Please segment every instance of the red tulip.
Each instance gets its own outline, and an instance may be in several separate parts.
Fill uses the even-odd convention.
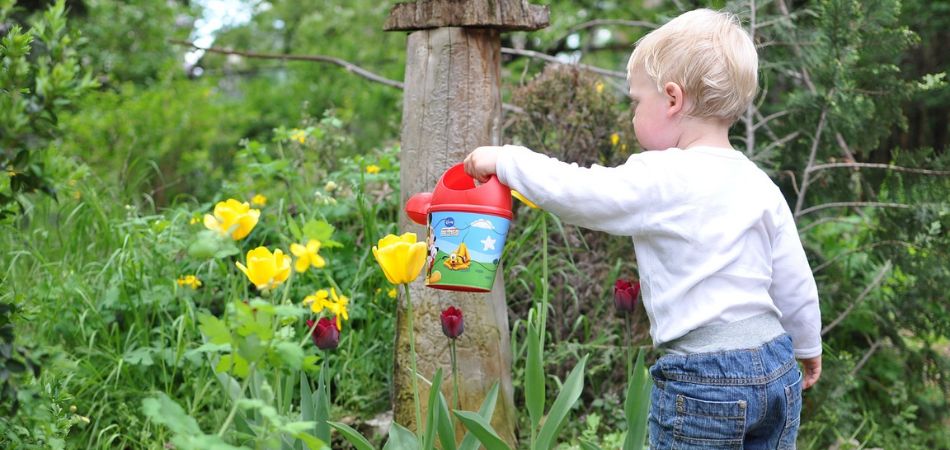
[[[442,311],[441,318],[442,329],[444,334],[451,339],[456,339],[464,332],[464,323],[462,311],[452,306]]]
[[[615,306],[620,312],[625,313],[633,312],[637,305],[638,298],[640,291],[640,281],[619,279],[615,281],[614,294],[614,298]]]
[[[314,343],[317,347],[323,350],[330,350],[335,349],[338,345],[340,336],[340,332],[337,328],[335,320],[326,317],[319,319],[314,329],[314,323],[311,319],[306,321],[307,327],[313,330],[311,336]]]

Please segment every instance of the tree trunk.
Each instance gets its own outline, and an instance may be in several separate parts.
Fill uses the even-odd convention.
[[[499,145],[501,138],[500,41],[499,30],[447,27],[412,32],[408,37],[402,128],[401,166],[401,197],[403,205],[414,193],[431,191],[444,171],[461,161],[468,152],[481,145]],[[439,366],[445,374],[442,391],[451,407],[454,396],[450,364],[449,340],[441,333],[440,312],[451,305],[463,310],[465,330],[457,342],[461,410],[477,411],[486,394],[495,383],[500,383],[499,396],[492,423],[499,435],[513,445],[515,414],[512,395],[510,340],[501,264],[491,294],[477,294],[436,290],[425,287],[422,276],[410,286],[413,301],[416,344],[419,374],[429,381]],[[405,299],[401,297],[397,325],[394,373],[394,407],[395,421],[412,429],[416,428],[411,384]],[[401,215],[400,230],[415,232],[420,240],[425,239],[426,229]],[[425,410],[429,384],[420,379],[420,400]]]

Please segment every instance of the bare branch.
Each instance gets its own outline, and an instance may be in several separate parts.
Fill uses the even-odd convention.
[[[342,67],[350,72],[375,82],[399,89],[403,89],[403,83],[399,81],[386,78],[362,68],[354,64],[339,58],[321,55],[301,55],[270,53],[228,49],[215,47],[201,47],[192,42],[180,40],[170,39],[169,42],[178,45],[188,46],[203,51],[214,53],[243,56],[251,58],[262,59],[293,60],[330,63]]]
[[[857,373],[866,363],[869,359],[877,350],[881,346],[883,342],[883,338],[872,343],[871,347],[869,349],[862,357],[850,372],[850,376],[854,377]]]
[[[914,205],[897,203],[875,202],[831,202],[809,207],[795,214],[796,219],[809,213],[825,209],[839,207],[873,207],[896,208],[912,208],[916,206]]]
[[[268,53],[228,49],[216,47],[201,47],[189,41],[170,39],[169,43],[190,47],[207,52],[220,54],[235,55],[251,58],[260,59],[290,60],[316,62],[335,64],[344,68],[348,71],[369,80],[398,89],[404,89],[404,84],[400,81],[389,79],[369,71],[347,61],[334,57],[319,55],[301,55]],[[515,105],[503,103],[504,110],[524,115],[525,110]]]
[[[529,50],[524,50],[502,47],[501,53],[506,54],[530,57],[547,61],[552,63],[577,66],[577,68],[610,77],[624,79],[626,78],[626,73],[621,71],[614,71],[580,63],[572,64],[566,63],[553,56],[540,52]]]
[[[753,130],[757,129],[762,126],[764,126],[767,122],[772,120],[786,115],[791,112],[788,110],[784,110],[769,115],[762,118],[756,123],[752,127]]]
[[[816,165],[806,169],[811,172],[827,169],[836,168],[870,168],[885,169],[900,172],[915,173],[928,175],[945,176],[950,175],[950,171],[913,168],[892,165],[888,164],[868,163],[859,163],[853,162],[851,163],[832,163]]]
[[[802,235],[810,229],[822,224],[830,222],[847,222],[852,220],[852,217],[842,217],[835,216],[831,217],[824,217],[809,223],[803,227],[798,229],[799,235]]]
[[[892,263],[889,259],[875,276],[871,283],[869,283],[857,298],[829,324],[821,330],[821,336],[823,336],[839,324],[852,312],[854,308],[862,302],[869,293],[881,283],[885,275],[889,272],[892,267]]]
[[[809,168],[811,168],[814,164],[822,132],[825,126],[827,115],[827,108],[823,108],[819,120],[812,144],[808,161],[803,174],[800,193],[796,202],[794,217],[798,218],[804,203],[805,196],[809,184],[811,180]]]

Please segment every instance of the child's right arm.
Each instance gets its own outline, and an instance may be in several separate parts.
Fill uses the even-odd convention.
[[[651,199],[653,206],[659,197],[651,194],[651,177],[643,161],[632,158],[621,166],[608,168],[596,165],[585,169],[575,164],[568,164],[519,146],[507,145],[503,147],[479,147],[467,156],[464,161],[466,172],[480,181],[485,181],[491,174],[496,174],[501,182],[516,190],[540,207],[556,215],[566,223],[619,235],[632,235],[643,220],[643,210],[648,204],[647,199]]]

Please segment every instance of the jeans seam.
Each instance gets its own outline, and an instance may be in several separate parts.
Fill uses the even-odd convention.
[[[740,378],[728,378],[700,377],[670,373],[664,370],[662,372],[663,377],[667,380],[685,382],[714,385],[731,386],[758,385],[766,384],[775,380],[781,377],[795,366],[796,361],[791,359],[770,374],[764,376]]]

